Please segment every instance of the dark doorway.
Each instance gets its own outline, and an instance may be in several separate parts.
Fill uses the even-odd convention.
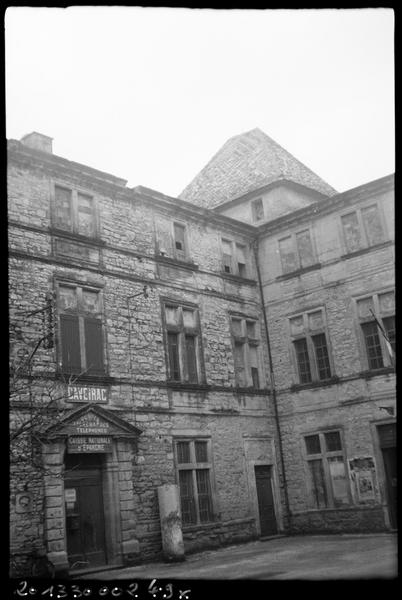
[[[397,528],[397,470],[396,447],[396,423],[378,426],[379,439],[384,465],[386,489],[387,500],[389,509],[389,515],[391,527],[395,529]]]
[[[271,473],[271,466],[255,466],[256,485],[260,520],[261,536],[274,535],[277,533],[277,526],[275,514],[272,488]]]
[[[70,568],[75,569],[105,565],[107,561],[105,542],[105,530],[102,483],[102,456],[95,454],[68,454],[65,463],[66,470],[65,477],[65,497],[66,519],[67,547]]]

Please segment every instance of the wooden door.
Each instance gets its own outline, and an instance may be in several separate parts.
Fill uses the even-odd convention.
[[[390,447],[388,448],[383,448],[382,451],[384,463],[386,479],[387,497],[389,508],[389,514],[392,528],[397,528],[397,499],[396,495],[397,491],[397,475],[396,452],[396,447]]]
[[[396,423],[390,423],[378,426],[378,432],[380,445],[382,453],[385,473],[386,493],[389,511],[389,516],[392,528],[397,528],[397,469],[396,446]]]
[[[105,529],[102,484],[102,472],[100,464],[88,461],[88,455],[74,455],[82,458],[83,462],[79,463],[80,458],[73,458],[70,462],[76,462],[75,469],[66,469],[65,490],[67,548],[70,568],[78,568],[100,566],[107,563],[107,559],[105,543]]]
[[[255,466],[256,485],[260,520],[261,536],[274,535],[277,533],[277,526],[275,514],[271,476],[271,466]]]

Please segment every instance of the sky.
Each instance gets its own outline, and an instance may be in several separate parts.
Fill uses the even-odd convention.
[[[130,187],[142,185],[176,197],[230,137],[258,127],[340,192],[394,172],[394,15],[391,9],[345,9],[233,10],[99,6],[74,6],[66,8],[32,7],[8,7],[5,18],[6,68],[6,138],[18,139],[34,130],[53,138],[53,153],[126,179]]]

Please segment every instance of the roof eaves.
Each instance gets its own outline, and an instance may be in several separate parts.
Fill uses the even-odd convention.
[[[47,164],[51,164],[76,171],[78,170],[88,176],[103,180],[107,183],[123,187],[127,185],[127,180],[121,178],[109,173],[65,158],[54,154],[31,148],[23,144],[18,140],[10,139],[8,142],[8,153],[12,155],[12,151],[24,156],[28,156],[34,160],[36,159],[42,163]]]
[[[290,179],[283,177],[283,178],[272,181],[263,186],[253,189],[238,197],[225,201],[211,209],[212,210],[218,212],[223,209],[239,204],[257,194],[261,194],[280,185],[286,185],[307,191],[311,194],[317,197],[318,200],[332,197],[319,191],[314,188],[304,185]]]
[[[271,229],[276,229],[281,226],[287,224],[291,224],[294,220],[298,221],[305,217],[317,216],[331,211],[343,203],[354,200],[359,200],[394,188],[394,173],[361,185],[341,193],[328,197],[292,212],[288,213],[261,225],[256,228],[259,235],[270,232]]]
[[[134,196],[141,200],[157,202],[161,206],[168,207],[174,209],[180,208],[189,216],[196,219],[201,219],[205,221],[214,223],[219,226],[229,227],[245,234],[256,234],[256,227],[224,215],[216,214],[212,209],[204,208],[179,198],[168,196],[155,190],[142,186],[137,186],[131,190]]]

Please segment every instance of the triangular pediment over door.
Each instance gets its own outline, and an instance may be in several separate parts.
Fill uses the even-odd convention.
[[[85,435],[105,435],[119,438],[123,438],[136,440],[143,431],[118,416],[115,412],[93,404],[88,404],[72,410],[62,417],[59,422],[47,428],[43,431],[43,437],[49,440],[55,438]]]

